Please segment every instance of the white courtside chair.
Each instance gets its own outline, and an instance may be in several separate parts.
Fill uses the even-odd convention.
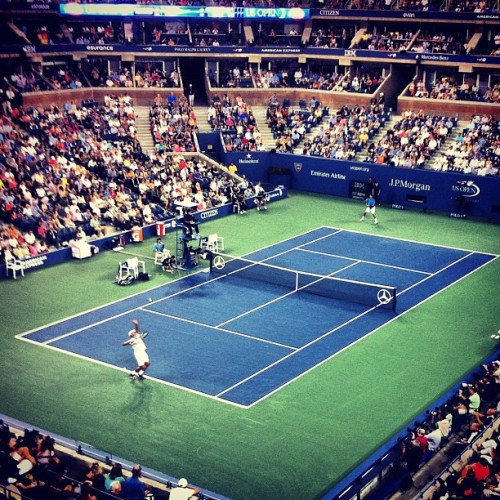
[[[139,275],[140,272],[146,272],[145,266],[145,262],[141,260],[140,259],[139,261],[137,257],[132,257],[134,258],[127,259],[126,264],[128,267],[128,271],[137,279]]]
[[[127,262],[120,262],[119,265],[117,280],[117,281],[121,281],[122,280],[130,274],[130,271]]]
[[[18,271],[22,276],[24,276],[24,272],[25,266],[24,262],[18,259],[12,258],[6,261],[6,276],[10,275],[9,274],[10,270],[14,279],[17,279],[17,275]]]
[[[162,265],[164,259],[165,259],[171,256],[170,251],[168,250],[163,250],[163,252],[155,252],[155,264],[158,265]]]
[[[224,252],[225,249],[224,244],[224,238],[221,236],[217,236],[217,241],[218,251],[223,252]]]
[[[219,251],[218,242],[218,238],[217,234],[209,234],[206,239],[207,240],[203,240],[201,244],[201,248],[217,253]]]

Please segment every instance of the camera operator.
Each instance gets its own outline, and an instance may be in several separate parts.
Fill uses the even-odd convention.
[[[462,388],[458,391],[458,398],[463,401],[453,408],[458,411],[458,414],[463,415],[467,413],[473,414],[479,410],[481,399],[479,394],[474,386],[470,384],[462,384]]]

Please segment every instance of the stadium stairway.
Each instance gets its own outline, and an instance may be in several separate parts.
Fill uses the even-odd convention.
[[[272,132],[268,126],[267,121],[267,106],[252,106],[252,111],[255,118],[257,126],[260,132],[265,152],[266,151],[270,151],[276,148],[276,140],[275,140]]]
[[[304,136],[297,147],[294,149],[293,153],[296,154],[303,154],[303,144],[306,138],[308,138],[312,141],[318,133],[321,126],[325,127],[328,122],[330,115],[330,113],[329,113],[323,117],[322,122],[318,125],[314,127],[311,128],[309,133],[304,134]]]
[[[451,132],[443,143],[440,149],[434,154],[429,163],[428,168],[435,170],[442,170],[441,165],[446,162],[444,160],[445,153],[450,146],[455,142],[457,137],[462,134],[463,130],[467,127],[468,123],[467,121],[459,121],[457,125]]]
[[[137,136],[140,143],[143,151],[146,154],[151,154],[154,150],[154,143],[153,138],[151,133],[149,115],[149,107],[145,106],[134,106],[136,113],[136,118]]]
[[[207,119],[208,113],[208,108],[205,106],[194,106],[193,108],[194,110],[198,127],[200,133],[208,133],[213,131],[212,128]]]
[[[373,142],[376,146],[379,141],[389,130],[393,128],[400,118],[392,115],[390,119],[386,121],[382,127],[380,127],[379,131],[374,135],[372,139],[369,139],[367,145],[355,156],[355,161],[365,161],[368,157],[368,146]]]

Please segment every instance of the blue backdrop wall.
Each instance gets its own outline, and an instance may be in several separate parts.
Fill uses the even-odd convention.
[[[442,211],[457,216],[471,215],[493,219],[500,219],[500,178],[460,174],[427,170],[399,168],[361,162],[339,161],[305,156],[274,153],[226,153],[223,160],[226,165],[234,161],[240,175],[244,174],[251,180],[265,180],[273,184],[282,184],[289,188],[318,193],[362,199],[366,182],[370,177],[378,181],[381,188],[381,202],[396,209],[413,208]]]

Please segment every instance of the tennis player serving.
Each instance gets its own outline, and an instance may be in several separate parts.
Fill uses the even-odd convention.
[[[378,220],[376,216],[376,202],[371,193],[365,201],[365,209],[360,219],[360,221],[364,221],[365,219],[365,215],[369,213],[371,213],[372,216],[375,224],[378,224]]]
[[[148,334],[148,332],[141,332],[138,320],[131,320],[135,328],[129,331],[129,339],[123,342],[123,346],[132,346],[135,359],[137,363],[137,367],[129,374],[131,380],[134,381],[138,376],[142,381],[145,377],[144,373],[151,364],[147,352],[147,348],[143,340]]]

